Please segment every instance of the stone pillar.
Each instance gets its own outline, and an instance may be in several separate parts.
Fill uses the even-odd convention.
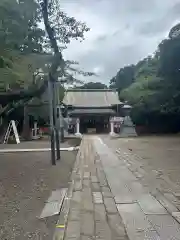
[[[35,120],[34,124],[34,128],[32,130],[32,138],[34,139],[38,139],[39,137],[38,132],[39,128],[37,127],[37,123]]]
[[[82,134],[80,132],[80,122],[79,117],[76,121],[76,131],[75,135],[78,137],[82,137]]]
[[[116,135],[114,131],[114,122],[112,118],[110,121],[110,134],[109,132],[110,136],[115,136]]]
[[[37,122],[34,122],[34,135],[36,138],[38,133]]]

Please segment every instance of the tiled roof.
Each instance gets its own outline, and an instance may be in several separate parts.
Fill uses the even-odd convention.
[[[99,89],[95,90],[79,89],[74,89],[72,90],[67,90],[64,98],[63,103],[67,105],[72,105],[76,107],[108,107],[112,105],[114,105],[121,104],[120,100],[119,102],[118,94],[116,91],[109,89],[102,89],[104,90]]]

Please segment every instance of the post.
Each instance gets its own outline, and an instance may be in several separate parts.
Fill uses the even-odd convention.
[[[64,134],[64,128],[65,130],[64,126],[65,122],[64,124],[64,119],[62,113],[62,111],[61,111],[63,107],[63,105],[60,109],[60,130],[61,136],[60,134],[61,138],[61,142],[64,142],[65,141]]]
[[[79,134],[80,132],[80,122],[78,118],[76,124],[77,129],[76,127],[76,133]]]
[[[37,121],[35,121],[34,124],[34,128],[32,130],[32,139],[38,139],[38,132]]]
[[[34,124],[34,133],[35,139],[37,136],[38,130],[37,125],[37,121],[35,121]]]
[[[59,117],[58,122],[58,126],[59,130],[58,134],[59,138],[59,150],[60,148],[60,144],[62,140],[61,141],[62,135],[61,136],[62,132],[61,134],[62,122],[61,124],[62,117],[61,110],[60,103],[61,105],[60,98],[60,91],[58,83],[59,83],[58,81],[57,85],[58,85],[56,89],[56,93],[58,108],[59,108],[58,111],[59,114],[58,119]],[[60,155],[60,152],[59,153]]]
[[[55,154],[55,143],[54,128],[53,110],[53,98],[52,87],[52,83],[49,78],[48,84],[48,88],[49,100],[49,113],[50,123],[50,127],[51,143],[51,161],[52,165],[56,165]]]
[[[110,121],[110,136],[115,136],[116,135],[114,131],[114,122],[112,118]]]
[[[60,141],[58,142],[64,142],[64,120],[62,114],[62,108],[60,106],[59,112],[59,123],[58,127],[60,132]],[[57,98],[58,100],[57,102],[59,107],[61,104],[60,99],[60,93],[59,89],[60,90],[58,86],[56,89]],[[59,83],[61,87],[61,82],[57,82],[58,85]]]
[[[65,141],[64,134],[64,128],[62,127],[60,128],[61,134],[61,142],[64,142]]]
[[[80,132],[80,122],[79,117],[76,121],[76,131],[75,135],[78,137],[82,137],[82,134]]]
[[[57,94],[55,86],[55,85],[54,81],[52,86],[53,92],[53,115],[54,119],[55,133],[56,150],[57,154],[57,160],[60,160],[60,147],[59,136],[59,132],[57,126],[57,101],[58,103],[57,98]]]
[[[24,107],[24,113],[23,126],[22,137],[25,138],[23,139],[27,141],[31,139],[30,132],[29,119],[28,110],[27,103]]]

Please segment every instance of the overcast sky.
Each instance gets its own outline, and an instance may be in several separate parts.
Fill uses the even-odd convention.
[[[91,29],[85,36],[87,38],[81,43],[77,41],[72,42],[64,53],[65,58],[79,61],[81,68],[88,71],[94,71],[100,76],[85,80],[100,81],[107,84],[112,77],[116,75],[117,71],[122,67],[126,65],[135,63],[155,51],[159,42],[166,37],[171,27],[180,20],[180,0],[99,0],[61,0],[61,7],[69,16],[73,16],[78,20],[85,21]]]

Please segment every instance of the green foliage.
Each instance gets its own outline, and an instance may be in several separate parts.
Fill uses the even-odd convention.
[[[38,54],[42,52],[42,43],[45,32],[37,26],[39,21],[37,11],[38,7],[37,3],[33,0],[23,0],[19,1],[13,0],[2,0],[0,3],[0,91],[19,89],[27,86],[31,82],[33,73],[29,68],[30,65],[35,65],[35,59],[38,58]],[[32,54],[34,55],[32,60]]]
[[[81,70],[77,67],[80,64],[76,61],[72,61],[68,60],[64,62],[66,63],[65,64],[63,70],[60,66],[57,70],[57,76],[56,76],[60,81],[61,83],[72,84],[82,84],[83,82],[76,77],[79,77],[81,75],[85,77],[89,76],[93,76],[96,75],[92,72],[85,72]]]
[[[176,124],[176,130],[179,131],[180,127],[177,123],[177,119],[180,119],[180,46],[179,29],[180,24],[179,24],[172,28],[169,34],[169,38],[162,41],[159,45],[157,50],[153,56],[149,56],[138,63],[133,67],[134,73],[131,79],[135,80],[129,85],[129,77],[126,84],[124,84],[124,76],[120,75],[126,67],[120,70],[117,75],[122,76],[115,81],[115,85],[119,87],[120,95],[121,100],[125,100],[134,106],[131,114],[133,119],[134,123],[149,126],[159,123],[158,127],[159,126],[164,125],[165,130],[167,127],[169,131],[174,130]],[[125,76],[130,75],[130,72]],[[109,82],[112,83],[112,80]],[[176,123],[174,122],[176,119]]]
[[[54,36],[57,41],[58,46],[59,48],[66,47],[66,45],[70,43],[72,39],[80,40],[80,41],[84,40],[84,35],[88,30],[89,32],[90,28],[88,28],[84,22],[78,21],[73,17],[68,16],[66,13],[61,10],[61,2],[58,0],[49,0],[48,3],[48,7],[49,23],[53,31]],[[43,0],[38,0],[41,6],[46,2]]]
[[[50,62],[50,61],[52,57],[51,55],[43,53],[39,54],[34,53],[28,54],[23,54],[16,51],[17,52],[13,51],[12,52],[8,54],[11,54],[11,60],[9,64],[10,65],[11,63],[11,67],[7,66],[9,67],[0,68],[0,91],[4,92],[3,91],[8,88],[10,90],[27,89],[29,85],[35,84],[39,79],[40,81],[39,75],[43,72],[44,74],[48,72],[48,67],[45,66]]]
[[[180,38],[176,37],[178,38],[168,39],[164,40],[159,46],[159,51],[158,53],[160,67],[159,65],[159,74],[165,78],[168,79],[170,78],[174,85],[179,78],[180,76]]]
[[[77,88],[86,89],[107,89],[107,86],[104,84],[100,82],[90,82],[86,83],[80,87]]]
[[[28,87],[43,79],[42,71],[44,75],[48,74],[53,61],[53,55],[51,49],[52,45],[49,36],[39,27],[39,23],[42,22],[42,18],[43,18],[40,4],[44,1],[38,0],[22,0],[18,1],[14,0],[1,0],[0,3],[0,92],[17,90],[20,89],[28,89]],[[59,50],[62,51],[73,38],[83,40],[84,38],[84,33],[90,29],[83,23],[78,21],[73,17],[69,17],[59,9],[59,1],[49,0],[48,3],[49,24],[53,32],[52,36],[59,45]],[[59,66],[56,74],[56,78],[63,78],[63,81],[72,82],[77,80],[73,75],[77,73],[86,76],[93,75],[90,73],[85,73],[77,68],[73,68],[71,64],[76,62],[68,61],[64,62],[65,67]]]
[[[0,3],[0,107],[2,107],[0,111],[0,117],[6,118],[16,109],[24,106],[27,104],[34,106],[42,106],[42,109],[34,108],[34,115],[42,115],[43,111],[47,117],[47,111],[44,112],[45,108],[47,110],[48,95],[47,91],[48,79],[62,83],[72,83],[76,82],[83,83],[76,78],[77,75],[90,76],[95,75],[90,72],[84,72],[77,67],[78,63],[74,61],[64,61],[62,52],[73,38],[82,41],[84,38],[84,33],[90,30],[85,23],[78,21],[74,18],[69,16],[60,10],[59,0],[1,0]],[[60,101],[62,101],[64,94],[64,88],[60,84],[58,88]],[[45,31],[40,28],[44,21]],[[31,114],[33,114],[33,107],[31,107]],[[46,106],[44,109],[44,103]]]
[[[35,0],[22,0],[18,1],[14,0],[1,0],[0,5],[0,36],[1,50],[7,49],[19,50],[25,52],[38,52],[42,51],[42,46],[41,44],[43,40],[44,31],[38,27],[38,23],[40,20],[38,17],[38,6]]]
[[[177,24],[173,27],[172,28],[169,33],[169,37],[170,39],[179,38],[180,36],[180,23]]]
[[[131,86],[129,85],[134,82],[134,73],[135,67],[134,65],[130,65],[120,69],[115,77],[113,77],[110,81],[110,88],[114,88],[118,89],[119,93],[122,89],[129,87],[127,86]]]

